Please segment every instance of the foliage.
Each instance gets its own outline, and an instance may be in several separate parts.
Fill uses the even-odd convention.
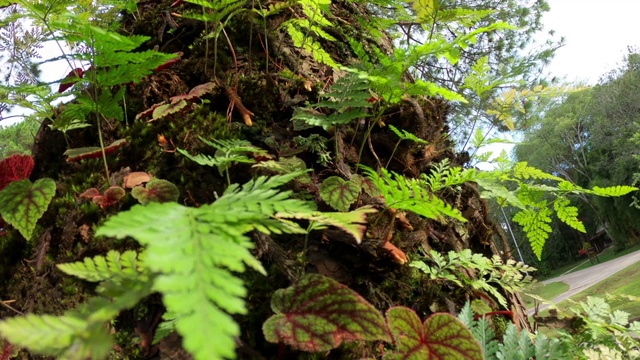
[[[370,304],[354,291],[330,278],[320,275],[306,275],[290,288],[277,290],[272,297],[271,306],[275,314],[265,321],[263,331],[266,340],[274,343],[283,342],[303,351],[314,352],[328,351],[335,348],[345,341],[370,340],[368,341],[381,340],[390,341],[383,316]]]
[[[520,262],[509,260],[505,264],[497,255],[490,259],[478,253],[472,253],[468,248],[459,252],[450,251],[446,257],[435,251],[431,250],[428,254],[428,263],[422,260],[412,261],[409,265],[422,271],[432,280],[446,281],[461,287],[485,292],[493,296],[503,308],[508,308],[507,302],[503,294],[498,291],[500,287],[507,293],[513,293],[521,291],[531,281],[531,277],[524,275],[529,271],[533,271],[534,269]],[[472,276],[466,275],[470,269]]]
[[[460,214],[458,210],[453,208],[435,195],[428,192],[424,182],[417,179],[408,179],[398,174],[381,169],[379,175],[372,169],[362,166],[363,171],[378,190],[384,199],[387,207],[399,210],[408,210],[425,217],[433,219],[442,219],[444,215],[463,222],[467,220]]]
[[[5,221],[10,224],[18,230],[26,240],[30,240],[37,221],[41,218],[55,194],[56,188],[55,182],[51,179],[46,178],[37,180],[33,183],[27,179],[20,180],[12,182],[0,191],[0,214]]]
[[[40,125],[39,122],[32,118],[28,118],[23,121],[7,126],[0,126],[0,160],[15,154],[31,154],[31,147],[33,143],[35,135]]]
[[[362,189],[361,181],[359,175],[352,175],[349,180],[343,180],[342,178],[335,176],[329,177],[324,180],[319,189],[321,198],[333,208],[339,211],[348,211],[351,204],[355,202]]]
[[[483,359],[482,350],[470,331],[457,319],[452,315],[444,313],[433,314],[422,323],[415,312],[405,307],[393,307],[385,313],[397,352],[385,354],[384,359],[415,359],[448,358]]]
[[[480,183],[482,192],[520,207],[517,217],[541,252],[552,208],[561,220],[579,230],[584,229],[568,199],[569,194],[623,195],[635,188],[609,186],[588,190],[522,163],[485,173],[452,164],[444,121],[418,135],[389,126],[400,139],[439,149],[446,159],[427,165],[428,172],[416,178],[364,166],[363,149],[383,124],[416,97],[430,104],[423,110],[448,112],[442,101],[464,103],[471,101],[489,103],[490,126],[516,127],[513,112],[522,113],[533,101],[556,91],[552,87],[520,86],[539,57],[519,59],[510,39],[527,42],[531,34],[496,41],[510,48],[495,55],[483,48],[489,38],[505,36],[515,29],[503,21],[515,14],[492,12],[482,0],[477,7],[449,6],[452,2],[419,1],[408,4],[393,0],[333,3],[327,0],[299,0],[264,4],[238,1],[186,0],[200,9],[177,1],[169,5],[186,18],[204,21],[172,30],[173,39],[162,41],[166,25],[144,31],[154,37],[137,35],[140,25],[155,27],[158,11],[166,18],[169,11],[153,3],[145,14],[134,1],[83,2],[17,0],[0,26],[27,20],[35,27],[11,61],[28,70],[25,47],[52,40],[64,53],[59,57],[71,68],[53,95],[46,85],[27,80],[0,87],[0,98],[9,105],[26,105],[64,134],[66,143],[95,141],[87,127],[95,125],[100,146],[69,149],[67,162],[102,156],[105,168],[104,187],[70,174],[72,168],[90,172],[92,161],[68,165],[58,172],[62,195],[55,204],[55,214],[43,224],[57,231],[64,224],[62,243],[69,243],[71,223],[82,221],[77,231],[85,243],[69,249],[56,243],[58,255],[67,258],[112,247],[124,249],[58,267],[64,272],[97,284],[97,297],[59,316],[29,315],[0,320],[0,333],[11,342],[37,353],[71,359],[106,358],[111,348],[111,332],[123,336],[120,327],[107,327],[123,309],[142,308],[152,293],[160,294],[165,311],[156,333],[139,334],[146,341],[176,331],[183,337],[183,347],[197,359],[233,358],[244,334],[239,326],[259,320],[240,316],[264,311],[246,303],[249,288],[273,286],[246,269],[267,274],[257,257],[268,259],[269,269],[299,280],[293,287],[277,291],[271,302],[276,313],[263,327],[266,340],[287,343],[304,350],[323,351],[335,348],[343,341],[380,340],[394,343],[395,349],[383,358],[481,357],[481,348],[466,328],[449,314],[433,314],[423,322],[415,312],[399,306],[388,310],[385,317],[353,290],[321,275],[300,276],[312,263],[313,247],[331,240],[331,230],[310,238],[309,232],[337,227],[344,244],[374,255],[391,247],[392,228],[381,245],[366,236],[373,205],[420,215],[423,228],[462,227],[470,218],[465,205],[484,226],[485,207],[473,182]],[[466,250],[443,257],[432,251],[433,264],[413,263],[431,277],[489,294],[507,309],[506,294],[518,290],[527,267],[477,256]],[[0,194],[0,211],[7,221],[29,236],[57,190],[54,180],[42,179],[33,184],[17,171]],[[142,204],[128,208],[125,187],[115,186],[122,172],[110,175],[106,155],[120,148],[135,153],[134,159],[154,159],[159,162],[139,171],[169,173],[173,182],[157,179],[132,189],[132,195]],[[163,146],[162,159],[143,141],[162,131],[181,142],[178,152],[199,164],[216,167],[227,180],[226,190],[207,170],[202,194],[190,194],[200,180],[173,168],[172,150]],[[223,86],[229,99],[227,117],[240,106],[238,93],[260,107],[253,129],[246,110],[245,126],[231,138],[230,131],[210,126],[208,112],[221,120],[219,104],[209,100],[221,96]],[[483,325],[483,349],[506,357],[535,354],[525,336],[509,328],[501,344],[492,342],[487,321]],[[382,23],[400,28],[419,23],[428,34],[423,44],[408,38],[399,49],[375,27]],[[107,214],[72,201],[71,191],[90,188],[83,195],[103,208],[118,204],[94,235],[137,241],[137,251],[131,251],[132,241],[108,242],[88,234],[91,224],[101,224]],[[359,285],[378,287],[370,274],[388,271],[390,279],[408,269],[384,267],[372,257],[372,264],[359,263]],[[231,168],[237,165],[278,174],[271,177],[255,177],[243,185],[231,185]],[[470,69],[450,83],[428,76],[424,63],[447,69]],[[209,77],[209,41],[214,40],[213,79],[172,97],[174,88],[198,82],[197,76]],[[212,130],[203,142],[216,150],[212,156],[188,153],[197,150],[188,139]],[[522,16],[527,25],[544,11],[544,1]],[[49,261],[47,236],[36,249],[37,260]],[[218,38],[223,33],[230,52],[218,61]],[[56,109],[51,105],[65,91],[75,99]],[[152,85],[131,97],[129,91],[146,77]],[[291,248],[284,249],[269,236],[285,234]],[[315,202],[322,200],[339,212],[318,212]],[[308,156],[289,157],[304,152],[316,154],[314,169],[307,169]],[[165,54],[156,50],[179,45],[188,51]],[[118,166],[127,166],[127,151],[121,151],[115,159]],[[473,145],[480,148],[487,135],[476,132]],[[252,62],[267,64],[265,73],[254,73]],[[278,39],[278,55],[270,54],[271,39]],[[261,141],[276,151],[275,156],[255,145]],[[144,123],[139,119],[148,115],[163,122]],[[363,134],[356,160],[353,142]],[[262,137],[273,123],[281,131]],[[24,31],[15,26],[3,40]],[[103,131],[116,141],[106,146]],[[496,69],[496,59],[506,60],[502,69]],[[285,192],[276,189],[296,179]],[[353,134],[351,145],[339,137]],[[155,88],[169,78],[167,89]],[[127,114],[139,114],[131,125]],[[368,178],[353,175],[360,168]],[[273,58],[277,73],[268,69]],[[333,142],[333,159],[326,147]],[[199,107],[187,106],[199,98]],[[397,223],[411,228],[407,219]],[[177,199],[196,206],[179,205]],[[261,45],[259,56],[251,52]],[[474,270],[465,276],[462,268]]]
[[[179,190],[174,184],[166,180],[160,179],[153,179],[144,186],[137,186],[133,188],[131,193],[133,197],[137,199],[143,206],[151,202],[157,202],[161,203],[166,202],[177,202],[179,197]]]
[[[145,206],[137,205],[108,219],[96,234],[121,238],[130,236],[146,247],[137,260],[134,252],[119,254],[111,251],[107,256],[61,266],[62,270],[90,281],[103,281],[98,292],[111,300],[96,298],[76,311],[59,317],[31,315],[13,318],[0,322],[0,333],[14,344],[27,347],[33,351],[53,355],[69,354],[77,348],[84,349],[76,356],[85,357],[90,353],[93,358],[102,358],[109,347],[109,341],[101,322],[110,320],[122,309],[130,307],[153,290],[163,294],[163,302],[174,323],[175,329],[184,337],[184,347],[198,359],[234,358],[234,337],[239,335],[239,327],[230,315],[247,313],[244,299],[246,291],[242,280],[232,273],[244,272],[247,266],[263,274],[265,270],[249,251],[254,246],[245,233],[255,230],[266,233],[305,233],[304,229],[286,218],[295,217],[322,218],[323,214],[315,211],[313,204],[290,198],[291,192],[275,190],[301,173],[294,173],[269,178],[261,177],[242,186],[231,185],[215,203],[197,208],[188,208],[175,203],[150,203]],[[351,218],[326,215],[324,224],[349,227]],[[39,341],[32,341],[33,332],[42,335]],[[65,341],[53,341],[62,334],[66,334]],[[88,353],[95,346],[103,350]],[[216,338],[215,346],[211,346],[211,338]]]
[[[11,182],[28,178],[33,170],[34,165],[34,161],[32,157],[28,155],[22,155],[16,154],[0,160],[0,190],[6,187]]]
[[[604,76],[598,86],[567,94],[561,101],[541,114],[525,133],[524,141],[516,147],[516,155],[520,161],[527,161],[533,166],[555,175],[576,186],[593,188],[593,193],[571,194],[570,199],[581,208],[582,218],[590,234],[603,227],[616,243],[621,244],[636,239],[637,222],[633,221],[638,215],[637,209],[627,207],[630,196],[611,199],[595,197],[590,195],[608,195],[608,191],[619,190],[610,186],[619,184],[623,187],[633,185],[633,175],[629,170],[639,166],[636,156],[637,142],[627,134],[637,132],[637,117],[634,109],[638,89],[637,54],[629,53],[620,68]],[[600,187],[612,187],[603,192]],[[617,194],[627,193],[620,190]]]
[[[482,348],[485,359],[529,359],[533,358],[538,359],[562,359],[567,358],[567,352],[566,345],[560,339],[551,339],[539,332],[533,335],[533,339],[524,331],[517,330],[514,324],[508,324],[506,329],[501,339],[496,339],[496,335],[489,323],[485,315],[475,319],[469,302],[460,311],[458,318],[471,332]]]

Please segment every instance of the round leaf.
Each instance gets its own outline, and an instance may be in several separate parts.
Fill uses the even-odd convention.
[[[7,223],[18,229],[25,239],[29,240],[37,222],[41,218],[55,194],[56,188],[54,180],[48,178],[40,179],[33,183],[27,179],[12,182],[3,189],[0,193],[0,214]]]
[[[283,342],[297,349],[310,352],[328,351],[340,345],[342,341],[372,340],[382,340],[389,341],[389,336],[381,313],[357,293],[345,286],[327,277],[315,274],[304,276],[296,285],[276,291],[272,298],[271,305],[276,314],[269,318],[263,325],[263,332],[267,341],[275,343]]]
[[[361,186],[354,181],[346,181],[341,178],[336,176],[332,176],[324,180],[319,189],[321,198],[334,209],[345,212],[349,210],[350,205],[356,200],[361,190]]]

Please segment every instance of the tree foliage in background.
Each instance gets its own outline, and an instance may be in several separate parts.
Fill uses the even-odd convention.
[[[578,186],[588,187],[621,184],[633,185],[635,173],[640,166],[638,144],[640,125],[638,106],[640,102],[640,55],[631,52],[625,58],[621,67],[603,76],[598,84],[592,88],[568,94],[562,101],[545,112],[530,129],[525,131],[523,142],[516,147],[516,158],[530,162],[534,166],[558,176]],[[640,226],[636,220],[640,214],[637,208],[629,207],[632,197],[610,198],[595,197],[584,194],[573,194],[574,204],[580,207],[583,221],[588,223],[591,235],[601,226],[605,227],[612,238],[621,246],[629,242],[636,242],[640,233]]]

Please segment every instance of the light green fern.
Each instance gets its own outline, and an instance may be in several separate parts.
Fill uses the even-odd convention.
[[[547,207],[546,202],[541,202],[538,207],[520,210],[513,218],[515,222],[522,226],[529,240],[532,249],[535,255],[540,259],[542,255],[544,244],[549,235],[553,231],[550,225],[551,221],[552,210]]]
[[[490,259],[478,253],[473,253],[468,248],[459,252],[450,251],[445,257],[432,249],[429,253],[429,258],[424,260],[417,260],[410,263],[411,266],[421,270],[432,280],[443,280],[470,290],[480,290],[492,295],[504,309],[508,307],[506,299],[498,289],[502,289],[509,293],[519,292],[531,281],[531,277],[524,274],[534,269],[523,264],[512,261],[504,263],[497,257]],[[471,278],[459,269],[472,269],[475,275]]]
[[[85,258],[83,262],[79,262],[63,264],[58,264],[57,267],[62,271],[67,274],[75,276],[87,281],[96,282],[115,278],[122,279],[137,279],[143,274],[143,262],[138,260],[138,254],[134,251],[130,250],[122,253],[112,250],[107,253],[106,257],[101,256],[97,256],[93,258]]]
[[[583,223],[577,218],[578,214],[578,209],[574,206],[570,206],[570,200],[566,198],[558,198],[554,203],[554,208],[559,219],[576,230],[586,234],[586,230]]]
[[[430,219],[441,219],[445,216],[464,222],[466,221],[459,211],[439,198],[434,194],[427,190],[427,186],[424,182],[417,179],[408,179],[401,175],[381,169],[379,174],[372,169],[365,166],[361,166],[362,170],[380,192],[389,208],[393,208],[399,210],[407,210]]]
[[[202,154],[192,155],[185,150],[177,148],[177,151],[191,160],[196,162],[201,165],[216,167],[221,175],[226,174],[228,184],[230,184],[229,170],[230,166],[239,163],[244,163],[253,164],[256,162],[253,157],[267,154],[267,151],[252,145],[249,141],[237,139],[223,140],[213,140],[209,141],[201,137],[200,139],[206,144],[216,149],[214,157]]]

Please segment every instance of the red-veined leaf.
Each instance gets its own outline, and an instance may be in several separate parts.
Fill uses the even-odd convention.
[[[345,212],[349,210],[350,205],[355,202],[361,190],[361,186],[357,180],[352,180],[346,181],[337,176],[331,176],[323,181],[319,188],[319,193],[322,199],[329,205],[336,210]]]
[[[100,147],[85,147],[79,148],[69,149],[63,154],[67,156],[67,162],[73,162],[78,161],[83,159],[94,158],[98,158],[102,156],[102,152]],[[120,139],[113,142],[109,145],[104,148],[105,153],[108,154],[113,152],[117,149],[122,146],[126,143],[126,139]]]
[[[143,206],[150,202],[157,202],[161,203],[168,202],[177,202],[179,195],[179,190],[174,184],[166,180],[160,179],[153,179],[147,183],[145,187],[139,186],[132,189],[132,196],[138,200]]]
[[[483,359],[482,349],[470,331],[455,317],[446,313],[437,313],[432,315],[423,323],[414,311],[405,307],[394,307],[387,310],[386,315],[387,320],[397,352],[385,354],[384,359],[421,360],[460,359],[479,360]]]
[[[286,289],[277,290],[272,297],[271,306],[276,314],[269,318],[263,325],[263,332],[267,341],[275,343],[283,342],[297,349],[311,352],[326,351],[337,347],[344,341],[366,340],[370,341],[379,340],[390,341],[382,314],[357,293],[332,279],[318,274],[311,274],[304,277],[296,284]]]
[[[38,180],[34,183],[27,179],[20,180],[12,182],[0,191],[0,214],[5,221],[13,226],[22,234],[25,239],[29,240],[37,222],[47,209],[56,191],[56,186],[54,180],[47,178],[43,178]]]

